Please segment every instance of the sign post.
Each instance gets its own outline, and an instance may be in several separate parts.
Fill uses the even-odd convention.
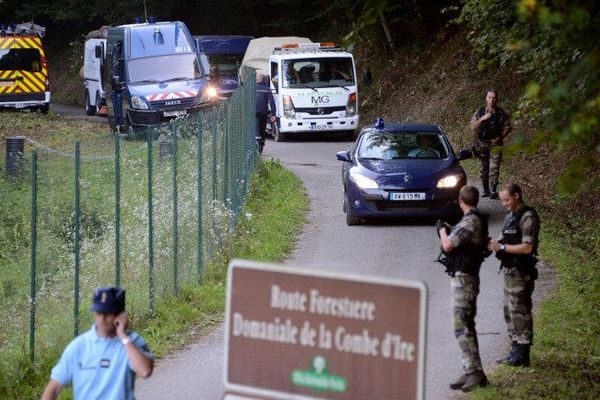
[[[238,398],[295,399],[424,399],[424,383],[426,287],[423,283],[343,274],[255,263],[241,260],[233,260],[229,265],[226,319],[226,335],[225,386],[229,392],[249,396]]]

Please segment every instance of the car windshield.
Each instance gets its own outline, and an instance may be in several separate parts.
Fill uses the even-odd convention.
[[[449,152],[443,139],[440,133],[432,132],[384,132],[375,131],[365,134],[360,142],[357,153],[359,158],[364,159],[386,160],[393,159],[419,158],[424,159],[443,159],[448,157]]]
[[[282,68],[284,77],[283,82],[283,88],[296,88],[309,87],[314,88],[348,86],[354,85],[355,80],[354,76],[353,63],[351,57],[329,57],[327,58],[311,58],[288,60],[283,63]]]
[[[129,82],[134,83],[153,83],[177,80],[198,79],[202,77],[196,54],[178,54],[176,55],[160,56],[129,60],[128,65],[128,72]]]

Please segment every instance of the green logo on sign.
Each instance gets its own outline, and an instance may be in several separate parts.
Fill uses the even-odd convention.
[[[347,381],[344,377],[336,375],[330,375],[329,372],[326,359],[321,356],[315,356],[312,361],[311,365],[308,370],[302,370],[294,369],[291,374],[291,379],[293,384],[300,386],[308,387],[314,390],[319,391],[345,392],[347,388]]]

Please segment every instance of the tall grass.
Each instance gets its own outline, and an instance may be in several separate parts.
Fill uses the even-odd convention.
[[[144,178],[133,173],[138,163],[134,150],[123,165],[132,174],[123,181],[124,214],[123,246],[123,285],[128,288],[128,307],[134,328],[142,332],[157,355],[162,355],[186,342],[190,337],[187,332],[199,332],[223,318],[227,258],[232,256],[279,262],[293,247],[293,237],[303,225],[307,200],[299,180],[277,163],[272,161],[261,164],[251,181],[249,198],[234,235],[225,235],[226,228],[216,228],[227,216],[227,209],[211,201],[212,211],[205,216],[209,234],[207,241],[218,241],[225,251],[213,252],[205,267],[203,284],[196,284],[195,252],[195,226],[186,226],[185,221],[195,221],[196,192],[192,183],[197,178],[192,171],[181,170],[180,217],[182,221],[181,246],[181,274],[192,279],[182,279],[181,296],[175,297],[170,286],[172,280],[171,255],[167,249],[157,253],[157,281],[164,283],[156,286],[165,294],[158,302],[155,314],[148,311],[146,291],[148,274],[144,269],[145,231],[145,210],[140,201],[145,197]],[[55,180],[52,184],[55,189],[65,186],[66,193],[57,194],[44,208],[44,214],[61,215],[62,219],[41,228],[45,242],[42,247],[49,253],[40,257],[39,264],[48,269],[40,279],[38,312],[40,316],[35,364],[28,361],[27,319],[28,313],[27,299],[28,283],[26,270],[29,260],[26,249],[19,249],[21,257],[11,256],[11,266],[3,258],[2,267],[3,294],[2,311],[12,323],[2,325],[2,357],[0,363],[0,398],[34,398],[40,395],[51,367],[68,341],[72,338],[72,253],[69,240],[71,219],[70,212],[61,211],[61,204],[69,210],[68,176],[65,172],[63,181]],[[84,262],[82,262],[82,286],[80,324],[82,330],[87,330],[92,319],[87,310],[92,288],[113,281],[113,230],[111,205],[100,199],[109,188],[96,188],[88,191],[92,200],[94,191],[100,198],[85,203],[85,215],[92,215],[88,234],[83,233]],[[171,212],[167,199],[170,194],[159,185],[156,189],[157,249],[164,242],[168,249]],[[1,196],[14,199],[13,203],[28,204],[28,195],[24,182],[0,181],[4,189]],[[16,229],[2,229],[2,240],[9,241],[11,232],[27,245],[28,208],[17,224],[12,216],[11,223]],[[111,166],[100,163],[81,175],[110,174]],[[156,181],[168,180],[168,172],[157,170]],[[185,158],[186,146],[182,146],[180,155]],[[48,175],[61,176],[58,170]],[[140,146],[134,142],[129,147]],[[2,211],[1,216],[11,215]]]

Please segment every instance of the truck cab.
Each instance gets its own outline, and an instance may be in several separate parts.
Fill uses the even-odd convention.
[[[155,126],[181,116],[185,116],[215,104],[218,100],[216,89],[209,85],[208,79],[201,66],[190,32],[183,22],[151,22],[113,27],[108,30],[106,48],[104,88],[107,94],[108,122],[111,128],[125,129],[129,134],[137,128]]]
[[[294,134],[306,132],[322,134],[341,132],[352,138],[359,123],[358,104],[358,91],[355,64],[352,54],[341,49],[332,43],[287,43],[274,49],[269,58],[269,73],[271,77],[270,85],[273,92],[276,105],[277,124],[272,124],[271,132],[276,141],[281,141]]]
[[[238,71],[249,43],[254,38],[250,36],[234,36],[202,35],[200,36],[194,36],[195,44],[205,71],[211,78],[211,82],[217,86],[220,100],[227,100],[239,86],[238,75]]]

